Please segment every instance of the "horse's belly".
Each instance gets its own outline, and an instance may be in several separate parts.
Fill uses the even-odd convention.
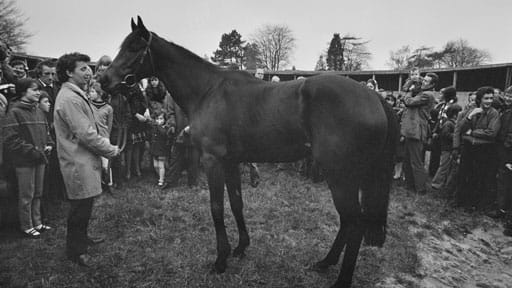
[[[241,161],[254,162],[291,162],[301,159],[309,150],[310,145],[302,131],[296,131],[270,132],[270,131],[259,137],[249,137],[253,140],[248,143],[245,143],[239,153]]]
[[[254,151],[251,153],[246,153],[240,157],[240,162],[266,162],[270,163],[287,162],[293,162],[302,159],[307,153],[309,148],[304,145],[296,145],[294,146],[290,146],[275,148],[277,147],[263,147],[258,151]]]

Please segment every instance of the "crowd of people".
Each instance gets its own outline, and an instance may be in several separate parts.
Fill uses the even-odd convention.
[[[4,195],[6,190],[16,194],[19,225],[22,234],[29,238],[40,238],[42,233],[53,229],[48,219],[49,203],[66,199],[70,204],[67,222],[66,252],[69,259],[81,265],[87,265],[90,261],[87,251],[87,246],[102,242],[102,238],[89,235],[87,229],[93,206],[94,200],[99,194],[121,188],[129,179],[142,177],[141,165],[145,151],[150,154],[156,179],[155,187],[161,189],[178,185],[182,172],[187,171],[189,187],[198,184],[199,153],[191,144],[187,118],[173,100],[163,83],[155,76],[131,85],[123,85],[111,95],[102,89],[99,78],[112,61],[107,55],[98,60],[95,71],[90,66],[90,58],[86,55],[78,53],[65,54],[56,61],[46,60],[39,63],[34,70],[29,71],[26,63],[20,60],[10,61],[10,52],[2,49],[0,81],[0,115],[2,129],[1,138],[0,179]]]
[[[41,61],[33,71],[29,71],[26,64],[19,60],[10,61],[9,51],[1,49],[0,108],[2,131],[0,161],[2,169],[0,176],[17,192],[19,225],[24,236],[38,239],[42,233],[52,229],[47,217],[46,198],[68,199],[70,206],[67,223],[67,242],[66,249],[68,258],[82,265],[88,265],[87,246],[103,241],[88,235],[87,230],[95,196],[119,188],[128,180],[142,177],[141,164],[145,151],[151,156],[157,189],[177,186],[182,172],[187,171],[189,187],[198,184],[199,151],[191,144],[187,117],[176,104],[162,82],[155,76],[131,84],[126,83],[110,94],[102,89],[99,78],[113,61],[105,55],[98,60],[94,72],[89,65],[91,59],[86,55],[78,53],[65,54],[56,61]],[[406,182],[407,188],[420,194],[433,190],[440,190],[456,205],[472,210],[495,207],[491,216],[505,219],[505,235],[512,236],[512,86],[503,92],[485,86],[469,94],[467,106],[460,107],[455,87],[446,87],[440,90],[440,98],[436,92],[438,77],[434,72],[421,77],[419,69],[413,69],[402,90],[406,94],[395,97],[393,93],[381,93],[386,101],[393,107],[400,122],[401,135],[396,152],[394,180]],[[258,167],[253,163],[246,163],[250,169],[251,185],[257,187],[259,180]],[[304,162],[305,170],[314,170],[312,179],[318,179],[320,172],[308,156]],[[378,84],[373,78],[363,83],[368,89],[379,91]],[[263,70],[257,69],[254,77],[263,79]],[[427,188],[428,174],[434,178]],[[279,76],[273,76],[271,82],[279,82]],[[427,171],[425,165],[426,157],[429,163]]]
[[[421,194],[438,191],[448,199],[451,205],[471,211],[481,211],[494,218],[504,220],[504,235],[512,237],[512,86],[503,91],[487,86],[481,87],[467,96],[467,101],[459,101],[455,87],[445,87],[436,92],[438,77],[435,73],[427,73],[421,78],[419,69],[413,69],[401,90],[406,94],[395,97],[391,92],[381,94],[394,109],[400,124],[400,140],[397,146],[394,174],[395,180],[404,182],[408,190]],[[377,81],[370,79],[364,84],[370,89],[378,91]],[[467,102],[463,106],[458,102]],[[430,175],[433,181],[427,181]]]

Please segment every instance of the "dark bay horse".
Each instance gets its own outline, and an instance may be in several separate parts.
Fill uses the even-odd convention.
[[[330,250],[325,258],[312,267],[316,270],[323,270],[338,262],[341,252],[345,249],[344,258],[338,279],[333,287],[350,287],[359,249],[363,238],[369,245],[382,246],[385,240],[388,202],[395,145],[398,133],[397,123],[393,111],[378,94],[345,77],[332,75],[315,76],[302,80],[277,83],[270,83],[257,79],[245,72],[222,70],[207,62],[184,48],[163,39],[156,34],[147,30],[139,17],[136,24],[132,19],[132,31],[125,39],[119,52],[101,80],[104,88],[112,91],[119,83],[132,82],[154,75],[163,81],[177,103],[189,117],[193,144],[200,148],[202,161],[205,166],[209,185],[211,209],[217,240],[217,257],[214,268],[217,273],[225,272],[227,259],[231,252],[224,223],[224,185],[226,186],[232,211],[238,227],[239,243],[233,252],[233,256],[243,256],[250,240],[244,221],[239,162],[285,162],[298,160],[311,152],[314,159],[326,172],[327,183],[331,191],[335,206],[340,216],[340,229]]]

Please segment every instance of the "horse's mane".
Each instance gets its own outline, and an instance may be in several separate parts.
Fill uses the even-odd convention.
[[[202,65],[204,67],[212,72],[220,73],[224,76],[229,78],[233,78],[242,80],[254,80],[254,77],[249,73],[245,71],[235,70],[227,70],[219,67],[205,60],[194,53],[183,47],[179,45],[165,39],[161,37],[155,32],[151,32],[155,38],[176,50],[177,50],[183,60]],[[135,36],[136,38],[141,37],[140,32],[135,31],[128,35],[124,40],[121,45],[121,49],[127,49],[131,44]]]

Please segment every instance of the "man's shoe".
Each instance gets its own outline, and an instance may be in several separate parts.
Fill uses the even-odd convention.
[[[166,189],[168,185],[166,182],[160,183],[161,182],[157,183],[157,187],[162,190]]]
[[[96,237],[91,237],[89,236],[87,240],[87,244],[90,246],[96,245],[101,243],[105,241],[105,238],[100,236]]]
[[[86,254],[82,254],[75,257],[68,257],[68,259],[77,264],[84,267],[91,267],[93,263],[92,261],[92,257],[90,255]]]

